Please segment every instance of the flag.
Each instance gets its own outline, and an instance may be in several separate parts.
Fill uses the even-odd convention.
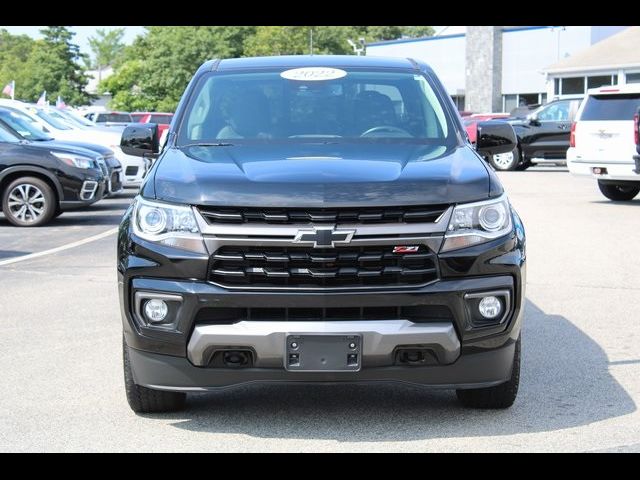
[[[3,94],[10,96],[12,100],[14,99],[15,91],[15,80],[14,80],[7,84],[2,91]]]
[[[41,106],[45,106],[46,104],[46,89],[41,95],[38,100],[36,104],[36,105]]]
[[[62,109],[66,108],[66,105],[61,96],[58,96],[56,103],[56,108]]]

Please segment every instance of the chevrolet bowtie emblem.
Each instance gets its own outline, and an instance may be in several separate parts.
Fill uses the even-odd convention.
[[[355,230],[336,230],[332,228],[315,228],[313,229],[298,230],[294,240],[295,243],[306,244],[312,244],[314,248],[333,247],[337,244],[345,244],[349,243],[355,234]]]

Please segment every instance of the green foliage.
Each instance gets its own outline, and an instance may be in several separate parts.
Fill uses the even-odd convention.
[[[95,61],[91,65],[95,68],[100,69],[114,65],[118,57],[122,55],[125,45],[122,40],[125,32],[124,27],[111,30],[99,29],[96,30],[96,35],[89,37],[89,45],[94,56]]]
[[[74,33],[62,26],[53,26],[40,30],[44,37],[40,40],[33,40],[25,36],[13,36],[4,31],[0,31],[0,84],[5,85],[12,80],[16,80],[16,98],[32,102],[37,100],[43,91],[47,90],[47,98],[54,101],[59,94],[69,104],[79,105],[86,104],[92,98],[84,90],[88,81],[83,68],[78,62],[83,59],[78,46],[72,43]]]
[[[138,37],[131,46],[126,49],[122,61],[115,74],[102,82],[101,90],[111,92],[113,96],[111,104],[113,108],[132,110],[154,110],[173,111],[196,68],[204,61],[213,58],[224,58],[241,56],[244,38],[254,33],[255,27],[232,26],[228,27],[213,26],[209,27],[146,27],[145,35]]]

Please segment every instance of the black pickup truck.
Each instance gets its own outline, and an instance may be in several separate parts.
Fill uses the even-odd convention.
[[[123,325],[124,373],[128,403],[135,412],[168,411],[183,407],[187,392],[198,392],[253,382],[353,382],[394,381],[456,390],[462,404],[482,408],[509,408],[518,391],[525,282],[525,229],[495,173],[480,156],[512,151],[516,138],[509,123],[489,122],[480,125],[476,151],[469,142],[455,106],[431,68],[411,59],[316,55],[215,60],[203,64],[187,87],[172,122],[164,149],[158,155],[158,131],[154,124],[132,124],[124,130],[121,146],[125,154],[158,157],[139,194],[120,224],[117,264]]]
[[[566,164],[566,154],[570,144],[570,136],[572,125],[582,99],[561,99],[552,101],[538,108],[523,118],[506,119],[512,126],[517,136],[517,147],[510,152],[494,155],[487,158],[496,170],[525,170],[535,164]]]

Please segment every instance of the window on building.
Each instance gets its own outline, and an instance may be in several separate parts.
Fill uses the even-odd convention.
[[[503,111],[507,112],[511,112],[513,110],[518,107],[518,95],[516,94],[510,94],[508,95],[503,95]]]
[[[518,102],[519,106],[526,106],[534,104],[537,104],[539,101],[539,95],[538,93],[534,93],[532,94],[519,94],[518,97]]]
[[[463,95],[453,95],[451,97],[459,112],[464,110],[465,99],[465,96]]]
[[[640,83],[640,72],[636,73],[626,73],[625,78],[626,76],[626,83]]]
[[[563,95],[572,94],[585,94],[585,77],[568,77],[566,78],[562,78],[561,87],[561,92]]]
[[[594,88],[599,88],[597,87],[612,85],[612,75],[604,75],[600,76],[591,76],[587,77],[587,89]]]
[[[559,78],[555,78],[554,81],[554,95],[559,95],[560,93],[560,80]]]

